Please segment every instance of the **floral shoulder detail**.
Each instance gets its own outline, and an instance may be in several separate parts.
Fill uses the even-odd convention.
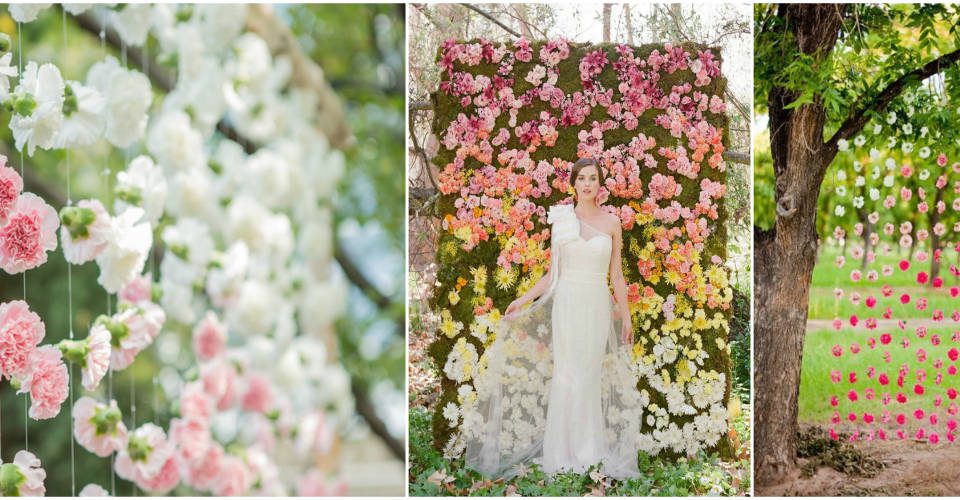
[[[575,218],[574,206],[570,204],[557,204],[559,205],[554,205],[549,208],[547,220],[549,224],[554,224],[558,222],[563,222]]]

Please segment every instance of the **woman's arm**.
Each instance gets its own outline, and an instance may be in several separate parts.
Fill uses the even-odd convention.
[[[618,315],[622,322],[621,338],[625,344],[632,341],[632,324],[629,304],[627,297],[627,288],[623,272],[621,255],[622,249],[622,228],[618,218],[612,235],[613,245],[609,270],[611,283],[613,287],[617,310]]]
[[[538,298],[548,290],[552,279],[552,273],[548,272],[539,279],[536,284],[525,293],[516,299],[509,305],[505,311],[505,315],[510,315],[519,311],[525,304]]]

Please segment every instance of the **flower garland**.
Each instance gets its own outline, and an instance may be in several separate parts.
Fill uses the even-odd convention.
[[[501,44],[482,39],[469,42],[446,41],[437,56],[442,77],[435,101],[434,131],[442,147],[433,161],[439,169],[440,210],[444,230],[438,242],[439,286],[431,299],[440,336],[429,351],[445,378],[434,424],[435,444],[453,458],[463,452],[457,427],[475,421],[473,376],[485,366],[484,352],[504,308],[548,271],[550,231],[545,219],[548,206],[570,202],[570,168],[577,157],[596,157],[608,175],[600,194],[605,210],[619,217],[624,229],[624,267],[637,337],[634,349],[639,385],[648,401],[638,443],[645,452],[683,454],[719,446],[728,428],[726,402],[730,392],[728,331],[732,291],[727,280],[723,199],[725,191],[725,108],[720,63],[713,49],[695,46],[589,46],[560,39],[533,43],[523,39]]]
[[[343,494],[344,486],[327,463],[339,431],[354,410],[347,374],[329,352],[325,341],[345,304],[345,285],[331,274],[330,187],[344,171],[343,158],[315,127],[316,109],[311,97],[291,83],[289,60],[273,57],[264,39],[245,30],[247,10],[244,6],[137,4],[117,7],[63,6],[72,15],[91,9],[117,31],[126,46],[141,46],[152,36],[159,48],[159,58],[177,63],[177,81],[170,94],[156,99],[147,76],[108,55],[92,66],[83,81],[65,80],[56,64],[28,61],[14,86],[9,79],[19,75],[10,51],[0,56],[0,98],[11,111],[9,123],[17,148],[32,156],[37,149],[75,149],[103,141],[135,155],[117,176],[111,204],[94,198],[69,203],[59,212],[23,188],[22,178],[0,158],[0,269],[12,275],[42,265],[59,241],[66,259],[75,266],[94,261],[100,272],[97,282],[108,294],[117,294],[117,309],[96,319],[84,338],[43,346],[44,324],[23,300],[0,304],[0,379],[10,379],[31,397],[30,418],[45,419],[57,415],[68,394],[67,362],[78,365],[86,392],[73,405],[73,435],[78,445],[99,457],[112,456],[116,473],[149,493],[165,494],[180,486],[195,492],[228,495]],[[161,382],[175,418],[127,428],[122,410],[98,389],[108,372],[125,370],[162,336],[169,346],[186,345],[193,355],[160,355],[165,367]],[[0,465],[3,494],[43,495],[45,474],[36,455],[21,450],[12,463]],[[216,124],[225,118],[260,146],[254,154],[216,132]],[[10,13],[19,24],[33,21],[50,5],[10,5]],[[145,266],[158,238],[165,245],[158,278]],[[80,493],[107,493],[102,486],[90,483]]]

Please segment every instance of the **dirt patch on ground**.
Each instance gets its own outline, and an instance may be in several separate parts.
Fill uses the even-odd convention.
[[[850,457],[868,466],[862,470],[857,467],[846,469],[854,472],[843,473],[836,470],[819,455],[800,459],[798,468],[777,484],[765,487],[756,485],[755,496],[960,496],[960,483],[957,465],[960,461],[960,446],[945,444],[933,445],[923,442],[893,440],[883,441],[844,443],[843,447],[824,446],[823,450],[827,456],[840,457],[849,464]],[[880,469],[875,468],[876,463],[883,464]]]

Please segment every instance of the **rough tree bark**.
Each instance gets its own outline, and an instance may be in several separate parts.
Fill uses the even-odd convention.
[[[602,33],[603,43],[609,43],[611,39],[611,22],[612,4],[604,3],[602,11],[602,22],[603,26]]]
[[[790,110],[784,108],[798,97],[797,93],[776,87],[770,91],[768,104],[771,148],[776,179],[776,223],[771,231],[755,231],[755,309],[755,384],[757,388],[755,405],[756,471],[758,484],[768,484],[779,478],[794,466],[796,457],[796,430],[800,369],[811,278],[817,254],[816,207],[820,188],[827,167],[835,154],[822,140],[826,114],[819,100]],[[819,59],[827,57],[837,38],[844,6],[792,4],[780,6],[778,13],[792,29],[800,51]]]

